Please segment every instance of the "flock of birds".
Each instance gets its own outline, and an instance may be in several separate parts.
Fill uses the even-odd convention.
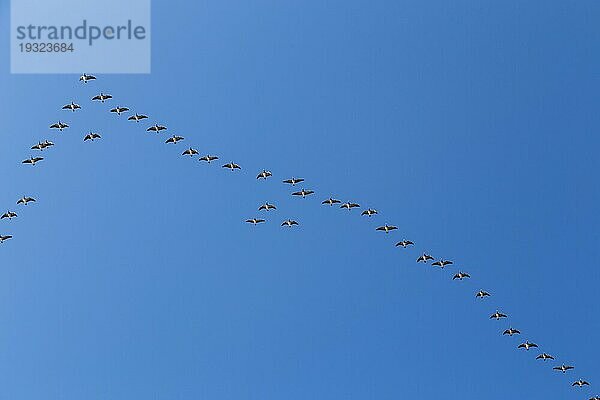
[[[430,265],[442,269],[454,264],[452,260],[436,259],[425,251],[416,259],[417,263],[427,264],[431,261]],[[350,212],[353,208],[360,208],[360,204],[349,201],[343,203],[338,199],[330,197],[321,202],[322,205],[333,207],[335,205]],[[32,146],[31,149],[42,152],[55,144],[47,139]],[[315,191],[302,188],[291,193],[292,196],[304,198],[314,195]],[[91,98],[92,101],[104,103],[114,98],[111,94],[101,93]],[[540,347],[535,343],[526,340],[516,347],[527,351]],[[554,370],[564,374],[574,369],[573,365],[563,364],[553,367]],[[75,112],[82,109],[81,105],[72,101],[61,108],[65,110]],[[304,182],[303,178],[293,177],[282,181],[285,185],[295,186]],[[25,206],[37,200],[30,196],[24,196],[16,201],[16,205]],[[165,125],[155,124],[145,129],[149,132],[159,133],[168,129]],[[258,211],[270,212],[277,209],[276,205],[267,202],[259,206]],[[471,278],[469,273],[459,270],[451,279],[460,281]],[[41,155],[23,160],[23,164],[35,165],[45,159]],[[130,112],[128,107],[117,106],[109,110],[118,116]],[[387,234],[398,229],[396,226],[385,224],[375,229]],[[241,170],[241,166],[235,162],[231,161],[222,165],[222,167],[231,171]],[[62,132],[70,127],[67,123],[59,121],[49,127]],[[147,115],[135,113],[126,119],[137,123],[148,118]],[[253,217],[245,220],[245,222],[255,226],[267,222],[264,218]],[[166,138],[165,143],[174,145],[185,139],[181,136],[174,135]],[[102,138],[99,133],[90,132],[84,136],[83,141],[94,141]],[[219,159],[216,155],[207,154],[199,157],[199,161],[210,163]],[[395,247],[408,248],[415,245],[412,241],[404,239],[395,243]],[[281,223],[282,227],[292,228],[299,225],[298,221],[288,218]],[[497,321],[507,319],[508,315],[497,310],[489,318]],[[519,330],[510,327],[503,331],[501,335],[513,336],[522,334]],[[182,152],[182,156],[199,156],[199,152],[195,148],[190,147]],[[555,360],[553,356],[543,351],[535,358],[542,361]],[[582,378],[572,382],[572,387],[580,387],[588,386],[591,384]],[[263,170],[257,174],[256,179],[268,179],[272,177],[271,171]],[[18,217],[17,212],[8,210],[0,218],[10,220]],[[97,79],[94,75],[83,74],[79,80],[86,84]],[[378,214],[377,210],[370,208],[361,211],[362,216],[371,217]],[[492,295],[483,289],[474,294],[477,299],[484,299]],[[13,238],[12,235],[0,234],[0,244]],[[600,396],[594,396],[588,400],[600,400]]]

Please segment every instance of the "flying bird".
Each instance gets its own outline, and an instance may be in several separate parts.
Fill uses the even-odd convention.
[[[468,274],[469,273],[461,272],[460,271],[454,275],[453,280],[457,279],[462,280],[466,278],[470,278],[470,275]]]
[[[582,387],[584,386],[588,386],[590,385],[589,382],[586,381],[582,379],[580,379],[576,381],[571,385],[574,386]]]
[[[503,335],[507,335],[511,336],[522,333],[519,330],[511,328],[509,328],[503,332]]]
[[[542,353],[535,358],[537,359],[548,360],[548,359],[552,360],[556,359],[554,357],[546,353]]]
[[[293,192],[292,195],[295,196],[300,196],[303,198],[310,195],[314,193],[315,192],[311,190],[307,190],[303,188],[301,191]]]
[[[480,291],[476,293],[476,297],[479,298],[483,299],[483,298],[491,296],[491,294],[483,290],[480,290]]]
[[[14,236],[10,235],[0,235],[0,243],[2,243],[7,240],[11,239]]]
[[[246,222],[248,223],[252,223],[253,225],[257,225],[259,223],[263,223],[266,221],[263,219],[251,218],[253,219],[247,219]]]
[[[385,225],[377,227],[376,230],[379,231],[385,231],[385,233],[389,233],[390,231],[398,229],[396,226],[390,225],[385,224]]]
[[[28,159],[22,161],[23,164],[29,164],[34,165],[38,162],[43,160],[45,158],[41,157],[32,157]]]
[[[199,161],[206,161],[208,163],[212,163],[210,162],[216,160],[220,157],[215,156],[207,155],[202,157],[201,158],[200,156]]]
[[[57,130],[62,131],[65,129],[69,127],[69,125],[60,121],[58,121],[58,123],[53,124],[49,127],[52,129],[59,129]]]
[[[65,110],[70,110],[74,112],[79,109],[81,109],[81,106],[73,102],[70,102],[72,103],[63,106],[62,109]]]
[[[406,247],[410,246],[415,244],[411,241],[409,240],[403,240],[401,241],[396,243],[395,247],[399,247],[408,248]]]
[[[572,366],[570,366],[563,364],[560,366],[554,367],[553,370],[561,371],[562,373],[566,373],[566,371],[573,369],[575,368]]]
[[[186,150],[181,154],[184,156],[189,155],[191,157],[198,154],[198,152],[197,150],[190,147],[190,148]]]
[[[490,319],[494,319],[499,320],[502,318],[506,318],[509,317],[505,314],[501,313],[497,310],[495,313],[490,316]]]
[[[346,208],[349,212],[352,208],[356,208],[360,207],[360,205],[356,203],[346,202],[339,207],[342,208]]]
[[[42,151],[46,148],[52,146],[54,146],[54,143],[47,140],[43,141],[45,142],[39,142],[35,145],[30,148],[34,150],[38,150]]]
[[[442,259],[432,263],[431,265],[433,266],[437,266],[443,269],[444,268],[448,265],[452,265],[454,263],[451,261]]]
[[[126,112],[129,111],[129,108],[125,107],[122,107],[118,106],[110,110],[111,113],[116,113],[117,115],[121,115],[121,114]]]
[[[81,82],[86,83],[91,80],[96,80],[96,77],[92,75],[89,75],[84,73],[84,74],[80,76],[79,81],[83,81]]]
[[[283,183],[290,184],[293,186],[294,186],[298,183],[300,183],[304,181],[304,179],[302,178],[296,178],[292,177],[291,179],[284,180]]]
[[[96,139],[100,139],[102,137],[97,133],[91,132],[85,136],[83,140],[86,141],[90,140],[93,141]]]
[[[417,258],[416,262],[422,262],[427,263],[428,260],[432,260],[434,259],[432,256],[425,253],[424,253],[419,257]]]
[[[537,348],[538,346],[537,344],[527,341],[525,341],[525,342],[519,345],[518,348],[523,348],[528,351],[531,348]]]
[[[259,211],[263,210],[268,211],[277,209],[276,208],[276,206],[267,202],[265,204],[261,205],[258,209]]]
[[[596,395],[596,396],[590,398],[589,400],[600,400],[600,396]]]
[[[22,204],[26,205],[30,202],[34,202],[37,201],[33,198],[28,196],[24,196],[15,203],[17,204]]]
[[[1,219],[9,218],[7,219],[11,220],[13,218],[17,217],[17,214],[15,212],[7,211],[7,212],[3,214],[0,218]]]
[[[370,209],[365,210],[360,214],[362,215],[366,215],[370,217],[373,215],[374,215],[378,214],[377,210],[369,208]]]
[[[264,170],[257,175],[257,179],[259,179],[261,178],[266,180],[267,178],[272,176],[272,173],[269,171],[262,169]]]
[[[240,169],[241,171],[241,167],[237,164],[236,165],[233,161],[222,166],[222,168],[227,168],[233,171],[236,169]]]
[[[102,103],[106,102],[105,101],[113,98],[113,96],[109,94],[105,94],[101,92],[99,95],[94,96],[91,100],[94,101],[99,101]]]
[[[291,227],[295,225],[300,225],[294,220],[289,219],[282,222],[281,226],[284,226]]]
[[[146,129],[150,132],[154,132],[158,133],[163,130],[164,130],[168,129],[164,126],[158,125],[160,124],[156,124],[152,126]]]
[[[164,142],[168,144],[170,143],[175,144],[180,141],[184,140],[184,137],[175,135],[173,135],[173,136],[169,138]]]
[[[128,117],[128,120],[138,122],[143,119],[147,119],[148,117],[146,115],[138,114],[136,113],[135,115]]]
[[[336,199],[334,199],[330,197],[329,199],[322,201],[321,205],[322,204],[326,204],[330,206],[332,206],[334,204],[341,203],[341,201]]]

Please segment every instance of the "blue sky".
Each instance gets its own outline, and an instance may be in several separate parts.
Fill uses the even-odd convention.
[[[151,75],[99,75],[99,80],[83,87],[74,75],[10,75],[8,57],[0,67],[2,126],[0,208],[19,212],[17,220],[0,222],[0,233],[15,236],[0,247],[0,399],[288,399],[507,398],[583,399],[600,392],[597,289],[599,281],[598,152],[599,3],[593,1],[565,2],[379,1],[282,2],[278,1],[179,3],[153,1]],[[150,115],[149,123],[137,125],[109,114],[108,107],[88,101],[101,91],[112,93],[116,103]],[[187,145],[239,163],[243,169],[235,173],[179,156]],[[319,204],[330,195],[380,210],[372,219]],[[293,175],[304,177],[315,198],[295,199],[280,181]],[[174,148],[144,129],[156,121],[187,138]],[[35,153],[28,147],[47,138],[57,144],[34,169],[19,163]],[[555,364],[545,364],[515,347],[527,338],[558,358]],[[253,227],[243,223],[266,200],[279,206],[265,225]],[[414,262],[423,250],[456,262],[444,272]],[[8,4],[1,3],[0,53],[9,55]],[[75,99],[85,108],[73,116],[59,107]],[[63,134],[46,127],[61,118],[72,124]],[[577,367],[564,376],[550,369],[564,361]],[[24,193],[39,200],[26,208],[13,204]],[[301,227],[289,231],[278,226],[287,217],[299,220]],[[82,137],[92,129],[102,134],[101,141],[83,144]],[[417,243],[413,249],[399,250],[392,245],[405,237]],[[500,332],[512,325],[523,332],[520,338],[501,337]],[[388,236],[373,229],[386,222],[400,227]],[[471,281],[451,282],[457,269],[471,272]],[[509,314],[509,322],[487,320],[497,308]],[[274,173],[271,180],[257,182],[254,176],[265,167]],[[577,390],[570,384],[581,377],[591,382],[593,388]],[[479,288],[494,294],[482,303],[473,298]]]

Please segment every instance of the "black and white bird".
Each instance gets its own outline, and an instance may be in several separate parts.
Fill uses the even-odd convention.
[[[277,209],[276,208],[276,206],[267,202],[265,204],[261,205],[258,209],[259,211],[263,210],[268,211]]]
[[[422,262],[426,263],[429,261],[427,260],[432,260],[434,259],[431,255],[424,253],[422,255],[417,258],[416,262]]]
[[[9,218],[7,219],[11,220],[13,218],[17,217],[17,215],[16,213],[11,211],[7,211],[7,212],[3,214],[0,218],[1,219]]]
[[[491,315],[490,318],[490,319],[494,319],[499,320],[503,318],[507,318],[508,316],[506,314],[502,313],[497,310],[496,311],[496,312]]]
[[[293,186],[294,186],[298,183],[300,183],[304,181],[304,179],[302,178],[296,178],[292,177],[291,179],[283,180],[283,183],[290,184]]]
[[[73,102],[70,102],[72,103],[63,106],[62,109],[65,110],[70,110],[73,112],[74,112],[79,109],[81,109],[81,106]]]
[[[96,77],[92,75],[89,75],[84,73],[80,76],[79,81],[83,81],[81,82],[86,83],[91,80],[96,80]]]
[[[291,227],[295,225],[299,225],[297,221],[289,219],[282,222],[281,226]]]
[[[158,125],[160,124],[156,124],[152,126],[146,129],[148,130],[146,131],[153,132],[159,133],[159,132],[167,129],[167,127],[166,126]]]
[[[571,385],[574,386],[582,387],[584,386],[588,386],[590,385],[589,382],[586,381],[582,379],[580,379],[576,381]]]
[[[591,397],[589,400],[600,400],[600,396],[596,395],[596,396]]]
[[[251,218],[253,219],[247,219],[246,222],[249,223],[253,223],[251,224],[256,225],[260,223],[264,223],[266,221],[263,219]]]
[[[115,113],[120,116],[121,114],[126,112],[129,111],[129,108],[125,107],[118,106],[110,110],[111,113]]]
[[[481,290],[477,292],[476,295],[477,298],[481,298],[482,299],[486,297],[490,297],[492,295],[488,292],[483,290]]]
[[[57,123],[50,125],[50,128],[53,129],[59,129],[57,130],[62,131],[65,129],[69,127],[69,125],[60,121],[57,122]]]
[[[206,155],[204,156],[199,158],[199,161],[204,161],[208,163],[212,163],[210,162],[218,159],[220,158],[216,156]]]
[[[174,136],[168,138],[165,142],[167,144],[171,143],[174,144],[178,143],[180,141],[184,140],[184,137],[175,135],[172,135]]]
[[[459,271],[460,272],[456,273],[453,277],[453,280],[459,279],[460,280],[467,279],[465,278],[470,278],[470,276],[468,273]]]
[[[552,360],[556,359],[552,356],[546,353],[542,353],[536,357],[536,359],[540,359],[545,361],[546,360]]]
[[[0,235],[0,243],[2,243],[7,240],[11,239],[14,236],[10,235]]]
[[[518,347],[519,349],[522,348],[523,348],[528,351],[531,348],[536,348],[539,346],[536,344],[528,341],[524,341],[526,342],[520,344]]]
[[[99,95],[94,96],[91,100],[94,101],[99,101],[102,103],[106,102],[105,101],[113,98],[113,96],[109,94],[105,94],[101,92]]]
[[[39,142],[35,145],[31,147],[32,148],[30,149],[43,151],[45,148],[49,147],[54,146],[54,143],[50,141],[46,140],[43,142]]]
[[[83,140],[86,141],[91,140],[89,141],[93,141],[96,139],[100,139],[101,137],[98,133],[92,132],[90,132],[85,136]]]
[[[516,335],[522,333],[519,330],[511,328],[509,328],[503,332],[503,335],[507,335],[511,336]]]
[[[340,206],[340,208],[345,208],[349,211],[353,208],[359,208],[360,206],[359,204],[350,202],[348,201]]]
[[[314,191],[310,190],[307,190],[303,188],[301,191],[293,192],[292,195],[295,196],[300,196],[303,198],[305,198],[307,196],[314,194]]]
[[[559,371],[563,373],[565,373],[569,370],[575,369],[573,368],[575,367],[563,364],[560,366],[553,367],[553,370],[555,370]]]
[[[342,202],[341,201],[330,197],[330,198],[323,201],[322,202],[321,204],[332,206],[333,204],[337,204]]]
[[[257,179],[264,179],[266,180],[267,178],[272,176],[272,173],[269,171],[263,169],[263,171],[262,171],[257,175]]]
[[[17,204],[22,204],[26,205],[30,202],[35,202],[37,201],[33,198],[28,196],[23,196],[23,197],[19,199],[16,203]]]
[[[380,226],[376,228],[376,231],[383,231],[386,233],[388,233],[393,230],[397,230],[398,229],[397,227],[392,225],[385,224],[382,226]]]
[[[414,243],[412,241],[408,240],[403,240],[398,242],[394,245],[397,247],[407,248],[409,246],[414,245]]]
[[[363,211],[363,212],[360,214],[364,216],[365,215],[371,217],[373,215],[374,215],[378,214],[377,210],[369,208],[369,209]]]
[[[143,119],[147,119],[148,117],[148,116],[141,114],[137,114],[137,113],[133,115],[129,117],[128,116],[128,120],[138,122]]]
[[[453,262],[449,260],[444,260],[442,259],[432,263],[432,266],[437,266],[443,269],[444,268],[448,265],[452,265],[453,263]]]
[[[32,157],[28,159],[22,161],[23,164],[27,164],[34,165],[38,162],[44,160],[44,158],[42,157]]]
[[[191,157],[198,154],[198,151],[195,149],[191,147],[189,149],[185,150],[182,154],[182,156],[189,156]]]
[[[241,167],[237,164],[233,162],[232,162],[225,164],[221,167],[223,168],[227,168],[233,171],[236,169],[240,169],[241,171]]]

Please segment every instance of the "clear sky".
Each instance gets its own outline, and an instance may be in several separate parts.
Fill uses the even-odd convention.
[[[1,171],[0,209],[18,212],[15,221],[0,220],[0,233],[15,236],[0,246],[0,398],[13,400],[246,399],[503,399],[508,398],[586,399],[600,391],[600,346],[598,172],[600,2],[590,0],[564,1],[265,1],[153,2],[151,75],[105,75],[83,87],[74,75],[9,75],[9,15],[6,0],[0,5]],[[108,113],[109,105],[91,104],[90,98],[101,91],[112,93],[116,104],[150,115],[148,123],[136,124]],[[179,156],[187,145],[242,165],[236,173]],[[381,211],[373,218],[319,204],[330,195]],[[306,178],[305,187],[316,191],[314,198],[296,199],[280,181],[293,175]],[[144,129],[153,122],[163,123],[186,140],[172,147]],[[36,153],[29,147],[46,138],[57,144],[35,168],[19,162]],[[456,262],[443,271],[414,262],[423,250]],[[279,206],[261,227],[244,224],[266,200]],[[516,346],[527,338],[558,359],[553,364],[535,360],[537,351],[518,351]],[[51,132],[47,127],[61,118],[72,124],[64,133]],[[73,99],[84,106],[74,116],[59,108]],[[550,368],[563,362],[575,365],[576,370],[562,376]],[[15,200],[25,194],[39,199],[34,205],[16,207]],[[453,282],[451,277],[458,269],[471,273],[471,281]],[[81,141],[89,130],[99,131],[103,139],[93,143]],[[300,226],[288,231],[278,225],[286,218],[298,219]],[[524,332],[520,337],[503,337],[499,332],[511,326]],[[394,242],[406,238],[417,243],[413,249],[397,249]],[[373,229],[386,222],[400,227],[388,235]],[[510,315],[509,321],[489,321],[496,308]],[[265,167],[275,175],[265,182],[254,178]],[[592,388],[571,388],[579,377],[592,382]],[[483,288],[493,297],[477,302],[473,294]]]

